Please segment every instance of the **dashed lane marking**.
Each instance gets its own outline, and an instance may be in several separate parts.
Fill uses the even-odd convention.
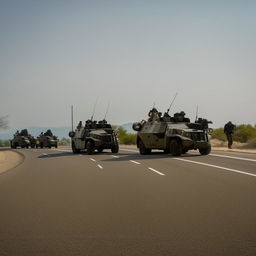
[[[129,161],[138,165],[142,164],[138,162],[133,160],[129,160]]]
[[[162,176],[164,176],[166,175],[150,167],[148,167],[148,169]]]
[[[210,164],[194,161],[180,158],[173,158],[173,159],[186,162],[200,165],[211,167],[224,170],[237,173],[246,175],[256,177],[256,174],[254,174],[238,170],[224,167]]]
[[[120,158],[118,156],[112,155],[110,155],[114,158]]]
[[[90,158],[91,161],[96,162],[96,160],[92,158]]]
[[[97,166],[101,169],[103,169],[103,167],[102,166],[98,164]]]

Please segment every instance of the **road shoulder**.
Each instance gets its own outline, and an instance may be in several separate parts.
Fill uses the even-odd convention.
[[[5,150],[7,149],[2,150],[1,148],[0,153],[0,174],[1,174],[19,165],[19,164],[23,162],[24,157],[20,153],[10,150]]]

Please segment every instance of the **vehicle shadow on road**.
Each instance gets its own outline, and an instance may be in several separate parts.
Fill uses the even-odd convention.
[[[71,152],[64,152],[60,153],[57,153],[43,154],[37,157],[40,158],[51,158],[64,157],[69,156],[73,156],[75,155]]]
[[[168,159],[177,158],[176,156],[174,156],[160,152],[152,152],[151,154],[147,155],[141,155],[138,153],[127,154],[123,153],[116,154],[116,158],[105,159],[101,161],[105,162],[117,162],[121,161],[138,160],[144,160],[163,159]],[[178,158],[191,158],[198,157],[201,155],[199,154],[184,154],[178,157]]]

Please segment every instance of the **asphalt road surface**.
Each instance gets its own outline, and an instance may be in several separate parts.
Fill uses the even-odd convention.
[[[22,164],[0,176],[0,255],[62,255],[105,255],[121,255],[136,256],[161,255],[165,256],[188,255],[230,255],[235,256],[256,255],[256,155],[252,154],[213,152],[208,156],[200,156],[196,151],[177,158],[157,152],[147,156],[140,156],[136,150],[123,149],[117,154],[107,152],[90,156],[84,153],[75,155],[68,149],[30,149],[18,150],[26,156]]]

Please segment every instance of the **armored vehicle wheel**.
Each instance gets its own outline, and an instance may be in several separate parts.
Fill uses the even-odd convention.
[[[55,145],[55,148],[58,148],[58,145]]]
[[[164,149],[164,153],[167,154],[171,153],[170,152],[170,149],[166,148],[168,149]]]
[[[142,124],[138,122],[134,123],[133,122],[132,128],[136,131],[140,131],[142,127]]]
[[[188,149],[184,148],[182,150],[182,154],[186,154],[188,151]]]
[[[43,143],[40,143],[40,147],[43,148]]]
[[[29,147],[27,144],[26,148],[28,149]]]
[[[200,148],[199,151],[201,155],[208,155],[211,151],[211,146],[209,143],[208,146],[205,148]]]
[[[182,146],[180,142],[178,140],[174,139],[175,140],[171,140],[170,145],[170,151],[173,156],[180,156],[182,153]]]
[[[151,149],[147,149],[142,141],[139,141],[139,150],[141,155],[151,154],[149,153],[151,153]]]
[[[103,152],[103,149],[104,148],[101,147],[97,148],[97,150],[100,154],[101,153]]]
[[[72,143],[72,151],[75,155],[76,154],[80,153],[80,149],[78,149],[75,147],[75,143],[73,141]]]
[[[91,155],[94,153],[95,149],[94,143],[93,142],[89,140],[86,145],[87,152],[90,156]]]
[[[114,153],[118,153],[119,151],[119,147],[117,143],[116,145],[115,145],[111,148],[111,152]]]

